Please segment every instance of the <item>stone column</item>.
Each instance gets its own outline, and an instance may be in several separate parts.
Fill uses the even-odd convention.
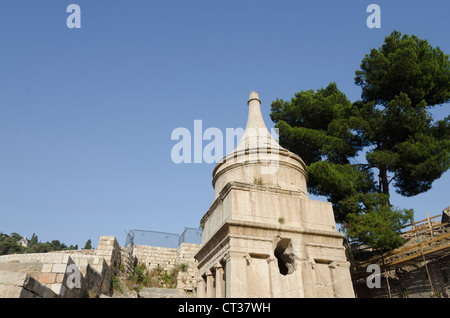
[[[296,256],[295,257],[295,262],[296,266],[295,270],[292,275],[295,277],[295,284],[297,287],[296,291],[296,295],[293,297],[300,298],[305,298],[305,285],[303,277],[302,267],[302,263],[304,260],[303,258]]]
[[[339,287],[339,276],[336,267],[336,262],[332,261],[328,266],[330,270],[331,278],[332,282],[333,296],[335,298],[339,297],[340,292]]]
[[[269,265],[269,271],[270,289],[270,293],[271,297],[279,297],[282,293],[282,287],[279,275],[280,275],[278,266],[278,262],[276,258],[272,256],[266,259]]]
[[[331,274],[333,289],[333,293],[335,298],[353,298],[355,297],[349,269],[350,265],[349,263],[339,264],[335,262],[331,262],[329,266]]]
[[[223,289],[223,269],[220,263],[218,263],[214,266],[215,272],[215,296],[217,298],[224,298],[225,296],[222,291]]]
[[[247,266],[247,261],[245,253],[233,252],[229,252],[225,258],[226,264],[226,298],[248,298],[248,289]]]
[[[212,273],[209,269],[206,273],[206,279],[207,277],[206,284],[206,297],[209,298],[214,298],[215,294],[214,287],[214,278]]]
[[[301,270],[303,283],[304,293],[304,297],[307,298],[316,298],[316,293],[315,289],[316,283],[316,277],[315,268],[316,264],[314,260],[315,259],[310,258],[309,259],[305,259],[300,262],[297,266],[297,270]]]
[[[205,281],[201,275],[197,280],[197,297],[200,298],[204,298],[206,297],[205,288]]]

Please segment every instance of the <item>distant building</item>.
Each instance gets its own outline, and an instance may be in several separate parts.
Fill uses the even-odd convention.
[[[25,235],[23,238],[18,241],[18,244],[24,247],[27,247],[28,245],[28,241]]]

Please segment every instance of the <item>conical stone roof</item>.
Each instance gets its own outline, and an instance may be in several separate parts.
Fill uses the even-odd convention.
[[[306,180],[307,180],[306,166],[302,159],[297,155],[281,147],[278,143],[272,136],[265,125],[261,112],[261,103],[258,92],[250,92],[248,103],[249,108],[247,124],[244,132],[238,144],[234,150],[217,163],[213,171],[213,186],[215,190],[215,199],[219,196],[220,192],[228,182],[239,182],[264,186],[275,187],[287,190],[301,191],[307,198]]]

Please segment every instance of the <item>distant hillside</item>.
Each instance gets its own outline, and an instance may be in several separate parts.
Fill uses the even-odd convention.
[[[53,240],[50,242],[39,242],[38,238],[34,233],[30,239],[26,238],[17,233],[12,233],[9,235],[0,232],[0,255],[14,254],[31,253],[44,253],[53,251],[68,250],[78,250],[78,245],[72,246],[74,245],[67,246],[63,243],[58,240]]]

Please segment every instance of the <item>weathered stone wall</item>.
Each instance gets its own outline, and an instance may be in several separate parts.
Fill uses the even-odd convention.
[[[33,279],[39,282],[42,286],[51,290],[55,293],[57,297],[81,297],[81,290],[71,290],[67,285],[69,273],[67,273],[67,265],[75,264],[69,255],[58,253],[38,253],[36,254],[19,254],[7,255],[0,257],[0,267],[5,277],[11,272],[20,273],[25,273]],[[37,297],[43,295],[44,291],[40,292],[39,290],[40,286],[36,286],[33,290]],[[25,289],[30,286],[30,282],[21,286]]]
[[[144,264],[150,270],[159,266],[165,270],[169,271],[174,268],[176,262],[177,252],[177,248],[170,248],[140,245],[136,245],[134,248],[133,254],[137,259],[138,264]]]
[[[128,248],[120,247],[120,271],[125,274],[127,274],[133,271],[136,259],[135,258],[132,253],[132,252],[133,251]]]
[[[136,245],[134,248],[133,254],[137,263],[144,264],[147,268],[149,270],[153,269],[159,266],[164,270],[169,271],[178,266],[180,270],[179,271],[177,281],[177,289],[181,289],[193,291],[196,286],[197,266],[197,262],[194,257],[200,246],[199,244],[183,243],[177,248],[170,248],[150,246]]]
[[[59,296],[48,288],[26,273],[22,272],[6,271],[0,271],[0,298],[54,298]]]
[[[87,250],[69,250],[45,253],[23,254],[17,254],[0,256],[0,297],[55,297],[74,298],[94,296],[98,294],[106,294],[110,291],[112,276],[119,274],[128,275],[138,262],[146,265],[149,270],[158,266],[168,271],[181,264],[177,284],[178,289],[195,290],[195,278],[197,274],[197,263],[193,257],[200,245],[184,243],[178,248],[167,248],[147,246],[135,246],[133,251],[128,248],[121,247],[114,236],[100,236],[97,249]],[[79,286],[73,287],[75,270],[80,274]]]
[[[17,254],[0,256],[0,281],[2,285],[0,289],[0,297],[58,297],[71,298],[86,297],[103,293],[108,293],[110,289],[112,276],[118,273],[121,269],[126,273],[133,269],[134,258],[129,251],[121,247],[114,236],[101,236],[99,242],[97,250],[78,250],[28,254]],[[11,272],[16,273],[14,281],[1,279],[8,276]],[[16,276],[25,272],[28,276],[21,277]],[[77,276],[79,284],[74,285]],[[30,291],[31,281],[33,286]],[[47,291],[50,289],[53,294]]]
[[[176,264],[180,265],[184,264],[185,266],[180,267],[180,271],[178,277],[177,288],[180,289],[189,290],[193,291],[196,287],[196,281],[198,274],[198,269],[197,267],[198,263],[195,259],[194,256],[199,249],[200,245],[198,244],[186,243],[182,243],[178,248],[176,260],[175,259]]]

